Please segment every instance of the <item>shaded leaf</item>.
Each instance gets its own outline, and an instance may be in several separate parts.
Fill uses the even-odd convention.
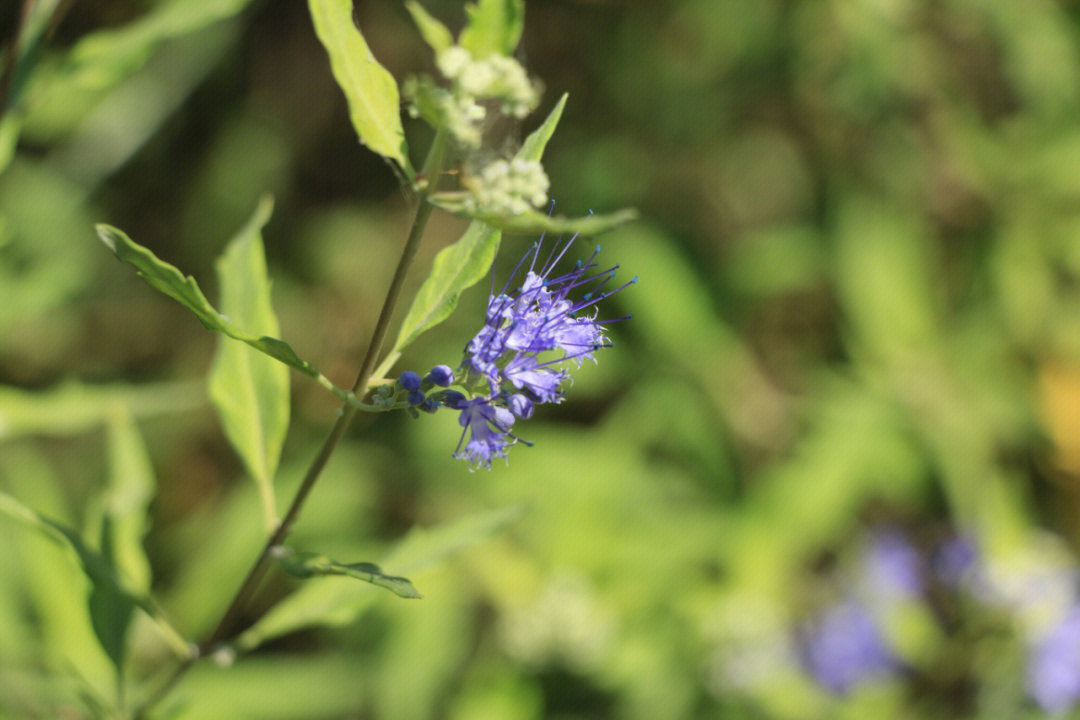
[[[59,136],[80,120],[105,92],[124,81],[145,65],[162,44],[235,16],[249,4],[252,0],[164,0],[131,22],[100,30],[85,36],[76,43],[61,63],[49,68],[50,73],[35,73],[26,86],[26,106],[30,113],[27,124],[38,135]]]
[[[345,402],[364,410],[372,409],[363,405],[354,394],[335,385],[311,364],[299,358],[288,344],[275,338],[253,334],[236,325],[210,305],[192,277],[183,275],[176,267],[159,259],[149,250],[137,244],[117,228],[104,224],[97,224],[96,229],[99,237],[120,260],[134,266],[140,276],[156,289],[174,299],[192,312],[207,329],[218,332],[245,343],[311,377],[320,385]]]
[[[512,55],[517,47],[523,31],[525,6],[523,0],[479,0],[466,6],[467,22],[459,37],[459,44],[466,49],[476,58],[484,58],[493,54]]]
[[[412,177],[400,115],[400,100],[397,84],[393,77],[374,57],[352,18],[353,0],[309,0],[309,7],[316,33],[329,55],[332,73],[345,94],[348,104],[352,123],[362,142],[375,152],[394,161]]]
[[[0,439],[8,439],[37,434],[72,434],[91,430],[108,421],[118,407],[124,407],[135,417],[151,416],[197,408],[205,403],[201,382],[180,382],[137,385],[114,384],[95,386],[72,381],[67,381],[45,390],[31,391],[19,388],[0,386]]]
[[[133,610],[145,602],[127,589],[117,576],[113,567],[107,556],[88,547],[76,532],[51,519],[39,514],[5,493],[0,492],[0,513],[19,521],[28,527],[39,532],[54,541],[71,548],[83,571],[93,584],[90,599],[90,615],[93,629],[103,648],[119,671],[123,657],[124,641]]]
[[[149,528],[148,510],[155,492],[156,482],[146,447],[129,413],[123,411],[110,421],[108,426],[107,445],[109,464],[109,483],[104,496],[104,522],[101,534],[103,552],[108,552],[112,564],[135,592],[144,596],[149,593],[151,582],[151,568],[142,543]]]
[[[289,374],[285,366],[255,349],[227,337],[222,337],[209,374],[209,393],[220,417],[226,435],[258,487],[268,525],[276,523],[273,482],[289,423]],[[272,203],[265,198],[247,225],[228,246],[216,265],[220,280],[222,313],[249,331],[270,336],[279,334],[279,323],[271,305],[270,288],[260,231],[269,219]]]
[[[437,56],[454,44],[452,34],[440,21],[431,15],[415,0],[407,0],[405,7],[413,18],[422,37]]]
[[[386,589],[403,598],[421,598],[420,594],[407,578],[388,575],[382,572],[378,565],[367,562],[351,563],[347,564],[338,562],[317,554],[308,552],[299,552],[284,546],[280,546],[275,549],[275,557],[287,572],[298,577],[305,578],[340,575],[358,579]]]

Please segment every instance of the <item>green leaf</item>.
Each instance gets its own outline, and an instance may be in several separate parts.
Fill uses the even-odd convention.
[[[102,528],[102,551],[108,551],[112,564],[134,592],[142,596],[148,596],[151,583],[151,568],[143,546],[143,541],[149,528],[148,509],[156,489],[156,481],[146,447],[130,414],[126,411],[117,414],[108,424],[107,447],[109,463],[109,483],[104,496],[104,524]]]
[[[356,593],[352,583],[336,577],[316,577],[305,583],[292,594],[281,601],[236,640],[236,647],[243,651],[248,651],[267,641],[304,628],[316,626],[339,626],[349,624],[377,598],[374,593]],[[416,572],[491,536],[521,516],[521,508],[515,506],[479,514],[452,522],[432,530],[415,527],[385,559],[382,565],[400,573]]]
[[[117,228],[100,223],[96,228],[99,237],[120,260],[134,266],[140,276],[156,289],[174,299],[192,312],[207,329],[224,334],[242,342],[296,369],[312,378],[320,385],[342,400],[360,409],[369,410],[354,394],[335,385],[311,364],[299,358],[289,345],[275,338],[253,334],[238,326],[211,306],[192,277],[183,275],[176,267],[160,260],[149,250],[137,244]]]
[[[106,91],[116,86],[142,68],[163,43],[192,33],[239,14],[252,0],[163,0],[154,4],[151,9],[131,22],[90,33],[79,40],[62,61],[54,65],[41,62],[26,84],[24,105],[28,111],[27,128],[37,136],[60,137],[81,121]]]
[[[441,250],[435,258],[431,272],[419,289],[405,318],[393,349],[383,364],[388,369],[403,349],[425,331],[445,320],[455,309],[461,293],[479,281],[490,269],[501,240],[501,229],[478,219],[473,222],[457,242]],[[526,138],[516,158],[539,161],[564,109],[567,99],[565,93],[542,124]],[[545,215],[545,221],[551,220]]]
[[[436,56],[453,46],[454,40],[449,30],[438,20],[431,15],[415,0],[407,0],[405,7],[413,18],[421,35],[426,43],[431,47]]]
[[[565,92],[556,104],[543,123],[527,137],[515,157],[519,159],[537,162],[541,160],[544,151],[562,115],[569,95]]]
[[[285,366],[255,349],[227,337],[222,337],[209,374],[209,394],[221,419],[226,436],[239,455],[258,487],[268,527],[277,522],[273,483],[289,423],[289,374]],[[222,309],[225,315],[250,331],[270,336],[279,334],[279,324],[271,304],[271,296],[261,232],[270,215],[272,204],[269,199],[264,199],[247,225],[228,246],[216,266],[220,281]]]
[[[275,557],[287,572],[297,577],[308,578],[319,576],[345,576],[355,578],[389,590],[400,597],[413,599],[422,597],[407,578],[388,575],[382,572],[378,565],[367,562],[344,564],[314,553],[306,552],[299,552],[284,546],[278,546],[275,550]]]
[[[134,608],[142,602],[126,589],[116,574],[112,564],[106,556],[89,548],[76,532],[51,519],[39,514],[5,493],[0,492],[0,512],[72,550],[82,569],[93,584],[90,599],[90,615],[93,629],[103,648],[119,671],[123,658],[126,633]]]
[[[466,193],[440,193],[430,197],[428,202],[456,216],[475,219],[506,232],[524,234],[547,232],[559,234],[568,233],[589,236],[605,232],[636,219],[639,215],[635,210],[626,209],[605,215],[593,215],[577,218],[569,218],[562,216],[550,216],[535,209],[511,216],[503,216],[471,209],[466,205]]]
[[[397,84],[392,75],[375,59],[363,37],[352,20],[352,0],[309,0],[309,6],[316,33],[329,55],[332,73],[344,92],[349,106],[351,121],[362,142],[375,152],[396,162],[411,179],[413,175],[409,162],[406,144],[400,118],[400,102]]]
[[[459,37],[459,44],[470,52],[474,57],[482,59],[493,54],[511,55],[515,52],[521,37],[524,25],[524,13],[525,9],[523,0],[480,0],[466,6],[467,22]]]
[[[117,408],[126,407],[134,417],[152,416],[198,408],[204,404],[201,382],[177,382],[150,384],[140,386],[121,384],[99,385],[87,385],[74,381],[66,381],[49,389],[32,391],[0,385],[0,440],[40,434],[63,435],[85,432],[96,428],[108,421]]]
[[[500,231],[482,222],[473,222],[457,242],[441,250],[434,260],[431,272],[421,285],[404,320],[392,353],[397,353],[423,333],[446,319],[455,309],[462,292],[478,282],[490,269],[501,240]]]

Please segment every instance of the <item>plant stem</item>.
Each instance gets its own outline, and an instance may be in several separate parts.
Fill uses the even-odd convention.
[[[357,412],[356,406],[346,403],[340,411],[338,418],[305,475],[284,517],[264,545],[260,554],[215,629],[205,641],[199,644],[197,653],[181,661],[163,683],[134,714],[135,719],[141,718],[169,692],[197,659],[216,651],[220,645],[235,635],[236,626],[270,567],[272,550],[286,539],[313,487]],[[422,171],[429,179],[428,185],[419,191],[419,205],[381,309],[373,334],[352,390],[361,400],[368,390],[374,368],[386,338],[392,313],[399,297],[406,276],[418,249],[422,235],[433,208],[427,198],[436,188],[449,145],[446,133],[440,129],[433,141]]]
[[[291,530],[310,492],[357,411],[352,405],[345,405],[319,452],[307,471],[289,508],[276,530],[266,542],[261,553],[217,627],[208,639],[199,646],[200,655],[213,651],[217,645],[228,637],[239,617],[253,596],[270,565],[272,549],[283,542]],[[403,284],[407,271],[415,256],[425,226],[433,207],[422,199],[374,330],[372,339],[352,391],[361,398],[365,394],[370,377],[388,330],[391,314]]]

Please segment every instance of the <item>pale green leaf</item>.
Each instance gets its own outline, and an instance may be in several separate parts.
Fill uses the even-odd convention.
[[[117,228],[100,223],[96,227],[99,237],[120,260],[134,266],[140,276],[156,289],[174,299],[193,313],[207,329],[218,332],[245,343],[314,379],[319,384],[343,401],[363,410],[371,410],[369,406],[362,405],[354,394],[335,385],[311,364],[299,358],[291,347],[281,340],[248,332],[217,311],[207,300],[192,277],[183,275],[176,267],[159,259],[149,250],[137,244]]]
[[[431,272],[421,285],[404,320],[392,353],[398,352],[414,340],[422,333],[446,319],[454,310],[462,292],[478,282],[490,269],[501,239],[500,231],[482,222],[473,222],[458,241],[440,251],[434,260]]]
[[[429,198],[429,202],[456,216],[478,220],[502,231],[519,234],[550,233],[560,234],[564,233],[591,236],[605,232],[637,219],[638,213],[631,209],[624,209],[607,215],[592,215],[576,218],[570,218],[563,216],[554,216],[531,209],[522,213],[504,216],[472,209],[467,203],[465,193],[440,193]]]
[[[209,377],[209,392],[227,437],[258,487],[268,525],[276,522],[273,482],[289,423],[289,374],[285,366],[252,347],[224,336],[220,339]],[[279,323],[271,305],[270,286],[260,231],[269,218],[273,203],[265,198],[247,225],[228,246],[216,265],[221,287],[221,304],[224,315],[248,332],[269,336],[279,335]]]
[[[454,42],[452,35],[445,25],[426,11],[416,0],[407,0],[405,7],[412,17],[423,39],[432,49],[437,56],[452,46]]]
[[[121,384],[99,385],[88,385],[74,381],[67,381],[48,389],[32,391],[14,387],[0,386],[0,440],[40,434],[65,435],[89,431],[105,423],[117,408],[127,408],[134,417],[147,417],[193,409],[202,406],[205,401],[201,382],[177,382],[150,384],[141,386]]]
[[[374,57],[352,18],[352,0],[309,0],[309,6],[316,33],[329,55],[332,73],[346,96],[352,123],[362,142],[375,152],[394,161],[412,177],[405,140],[400,118],[400,98],[397,84],[393,77]]]
[[[369,562],[349,563],[341,563],[315,553],[299,552],[284,546],[280,546],[275,549],[275,558],[287,572],[297,577],[308,578],[323,576],[344,576],[358,579],[389,590],[400,597],[413,599],[422,597],[407,578],[385,574],[378,565]]]
[[[71,125],[81,120],[104,92],[118,85],[141,68],[163,43],[189,34],[238,15],[252,0],[161,0],[144,14],[130,22],[100,30],[86,35],[76,42],[61,63],[48,66],[45,72],[35,72],[28,80],[26,88],[27,128],[38,137],[45,136],[57,137],[70,130]],[[40,63],[38,69],[46,69],[45,63]]]
[[[83,571],[93,584],[89,600],[90,617],[94,632],[106,653],[118,669],[121,665],[124,654],[126,632],[135,608],[145,602],[127,589],[117,576],[111,563],[105,555],[92,549],[85,544],[79,534],[57,522],[36,512],[5,493],[0,492],[0,513],[18,521],[54,541],[70,548]]]
[[[517,47],[523,31],[525,6],[523,0],[479,0],[466,6],[467,22],[459,37],[459,44],[466,49],[476,58],[484,58],[493,54],[512,55]]]
[[[337,577],[319,577],[311,579],[279,603],[237,639],[236,646],[241,650],[250,650],[267,641],[307,627],[347,625],[378,598],[374,593],[358,593],[353,582]],[[381,564],[395,573],[414,573],[468,547],[485,540],[518,518],[521,513],[520,507],[509,507],[468,517],[431,530],[415,527]]]
[[[133,591],[144,596],[150,592],[151,568],[143,546],[143,540],[149,528],[148,509],[156,489],[156,481],[146,447],[130,414],[126,412],[118,412],[108,425],[107,446],[109,465],[109,483],[104,496],[103,514],[106,522],[102,529],[102,550],[110,553],[113,566]]]
[[[565,92],[556,104],[543,123],[527,137],[515,157],[519,159],[536,162],[540,161],[547,144],[551,137],[562,115],[569,95]]]

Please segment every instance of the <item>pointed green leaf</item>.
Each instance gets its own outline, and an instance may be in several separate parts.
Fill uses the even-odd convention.
[[[284,546],[278,546],[275,550],[275,557],[287,572],[297,577],[308,578],[319,576],[345,576],[355,578],[389,590],[400,597],[413,599],[422,597],[407,578],[387,575],[377,565],[367,562],[344,564],[314,553],[306,552],[299,552]]]
[[[515,157],[519,159],[537,162],[541,160],[544,151],[563,113],[569,95],[565,92],[556,104],[543,123],[527,137]]]
[[[429,198],[429,202],[456,216],[475,219],[506,232],[522,234],[543,233],[566,233],[590,236],[605,232],[636,219],[638,215],[635,210],[626,209],[605,215],[591,215],[578,218],[569,218],[562,216],[550,216],[536,210],[531,210],[511,216],[502,216],[475,210],[468,207],[465,193],[440,193]]]
[[[412,177],[400,115],[398,86],[392,75],[375,59],[362,35],[354,24],[352,16],[353,0],[309,0],[309,7],[316,33],[329,55],[332,73],[347,98],[352,123],[362,142],[375,152],[394,161]]]
[[[96,228],[99,237],[120,260],[134,266],[140,276],[156,289],[172,298],[194,313],[203,325],[211,331],[219,332],[244,343],[294,368],[308,376],[343,401],[363,410],[372,410],[370,406],[363,405],[354,394],[335,385],[311,364],[299,358],[289,345],[275,338],[253,334],[242,328],[217,311],[207,300],[192,277],[183,275],[176,267],[160,260],[149,250],[137,244],[117,228],[100,223]]]
[[[333,577],[317,577],[306,582],[291,595],[285,598],[238,638],[235,644],[239,650],[248,651],[267,641],[304,628],[318,626],[340,626],[350,623],[377,598],[374,593],[356,593],[352,583]],[[415,527],[383,562],[384,566],[401,573],[418,571],[491,536],[518,518],[521,513],[520,507],[509,507],[464,518],[431,530]]]
[[[422,37],[437,56],[455,44],[452,35],[445,25],[431,15],[415,0],[407,0],[406,8],[413,18]]]
[[[466,6],[467,22],[459,37],[459,44],[466,49],[476,58],[484,58],[494,54],[511,55],[515,52],[521,37],[524,25],[524,13],[525,9],[523,0],[480,0]]]
[[[434,260],[431,272],[420,287],[404,320],[392,353],[398,353],[422,333],[446,319],[454,310],[462,292],[478,282],[490,269],[501,239],[500,231],[482,222],[473,222],[457,242],[441,250]]]
[[[277,521],[273,483],[289,423],[289,371],[283,364],[251,347],[227,337],[221,337],[209,377],[209,393],[222,423],[226,436],[258,486],[267,523],[270,527]],[[279,324],[271,304],[270,287],[260,230],[269,219],[272,203],[265,198],[247,225],[228,246],[216,265],[220,281],[222,311],[231,320],[251,332],[271,336],[279,334]]]

